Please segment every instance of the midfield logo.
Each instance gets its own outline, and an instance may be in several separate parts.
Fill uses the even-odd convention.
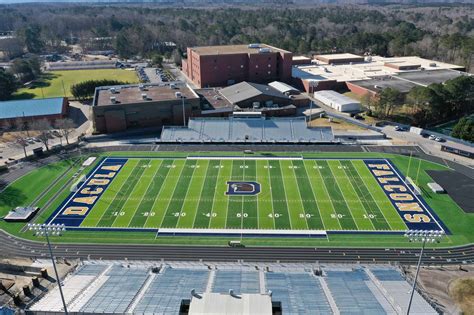
[[[226,194],[227,195],[255,195],[259,193],[260,191],[260,184],[256,182],[244,181],[229,181],[227,182],[228,188]]]

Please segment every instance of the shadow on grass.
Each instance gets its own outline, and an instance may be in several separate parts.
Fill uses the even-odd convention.
[[[16,188],[10,186],[5,189],[1,194],[0,192],[0,207],[6,207],[13,208],[18,206],[23,205],[23,204],[27,198],[25,194],[20,190]]]
[[[33,93],[23,92],[22,93],[18,93],[13,95],[11,99],[13,100],[17,100],[32,99],[36,97],[37,96]]]

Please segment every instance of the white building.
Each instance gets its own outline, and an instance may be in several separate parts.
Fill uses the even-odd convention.
[[[314,93],[314,98],[322,103],[327,106],[329,106],[341,112],[356,112],[361,110],[361,106],[360,102],[336,92],[331,90],[323,90]]]

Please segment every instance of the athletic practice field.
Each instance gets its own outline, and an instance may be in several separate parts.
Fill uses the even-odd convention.
[[[193,230],[222,233],[227,230],[275,231],[334,231],[399,232],[409,229],[443,230],[443,225],[426,204],[405,181],[402,175],[388,159],[329,159],[294,157],[190,157],[176,158],[154,157],[107,157],[97,161],[97,165],[77,186],[49,218],[46,222],[54,224],[60,223],[73,228],[117,229],[169,231],[176,233]]]

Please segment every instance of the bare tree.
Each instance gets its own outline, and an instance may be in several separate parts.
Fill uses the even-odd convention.
[[[49,144],[50,136],[51,138],[50,132],[52,129],[52,127],[49,121],[45,119],[40,119],[42,120],[34,121],[32,124],[32,129],[35,130],[39,131],[39,135],[37,137],[44,145],[47,151],[49,151]]]
[[[61,118],[63,119],[58,119],[55,124],[57,129],[59,129],[60,134],[66,139],[67,144],[69,144],[69,137],[71,133],[75,128],[75,124],[72,119],[68,118]]]
[[[27,156],[27,154],[26,147],[28,146],[28,142],[26,139],[27,135],[25,131],[20,129],[19,130],[15,130],[12,132],[12,136],[14,140],[14,145],[22,148],[26,159]]]

